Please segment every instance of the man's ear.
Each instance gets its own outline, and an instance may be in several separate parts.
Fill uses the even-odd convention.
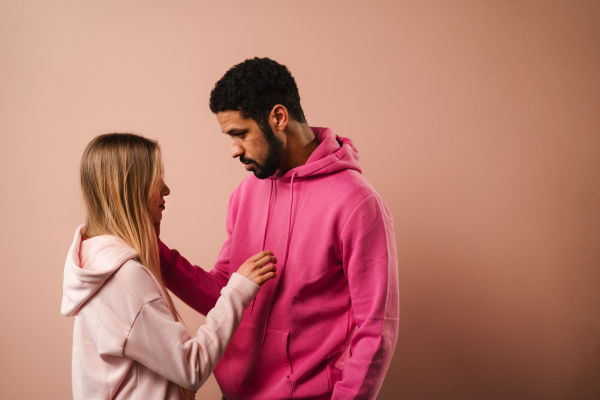
[[[280,104],[276,104],[273,108],[270,113],[269,118],[269,122],[274,131],[284,131],[287,127],[289,121],[289,117],[288,112],[286,107]]]

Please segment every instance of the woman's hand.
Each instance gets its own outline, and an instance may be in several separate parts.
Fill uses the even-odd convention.
[[[268,280],[276,277],[276,269],[274,263],[278,262],[271,251],[263,251],[251,257],[240,266],[237,272],[242,275],[250,279],[257,284],[261,286]]]

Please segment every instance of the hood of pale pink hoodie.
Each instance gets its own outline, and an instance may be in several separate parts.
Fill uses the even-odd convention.
[[[76,316],[81,308],[104,284],[108,278],[126,262],[137,257],[137,252],[122,240],[114,236],[105,235],[95,237],[82,241],[83,224],[76,231],[74,239],[67,256],[64,269],[63,292],[61,314],[67,316]]]
[[[351,169],[363,172],[358,162],[359,158],[359,153],[352,140],[336,135],[330,128],[310,127],[319,142],[319,146],[313,152],[305,164],[295,168],[282,175],[279,171],[271,178],[278,179],[284,182],[291,180],[293,175],[295,179],[331,173],[342,170]]]

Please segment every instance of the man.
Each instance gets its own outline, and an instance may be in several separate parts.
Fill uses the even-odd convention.
[[[261,250],[270,249],[277,258],[278,277],[265,284],[252,305],[245,311],[241,325],[214,373],[226,399],[375,399],[390,362],[397,338],[399,305],[396,248],[391,214],[384,202],[362,175],[358,162],[358,153],[351,140],[338,136],[329,128],[311,128],[306,122],[295,81],[286,67],[268,58],[254,58],[232,67],[216,84],[211,94],[210,105],[223,131],[231,139],[231,156],[240,160],[253,174],[244,179],[230,197],[226,225],[228,236],[211,273],[194,266],[161,243],[161,261],[167,285],[176,295],[199,312],[206,314],[214,305],[231,274],[250,256]]]

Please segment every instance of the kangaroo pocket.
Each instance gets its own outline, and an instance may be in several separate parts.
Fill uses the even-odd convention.
[[[259,399],[263,400],[274,399],[290,398],[292,389],[292,383],[289,379],[292,370],[288,354],[289,332],[275,329],[267,329],[266,343],[262,344],[262,330],[255,326],[242,322],[214,373],[224,395],[228,400],[245,399]]]

